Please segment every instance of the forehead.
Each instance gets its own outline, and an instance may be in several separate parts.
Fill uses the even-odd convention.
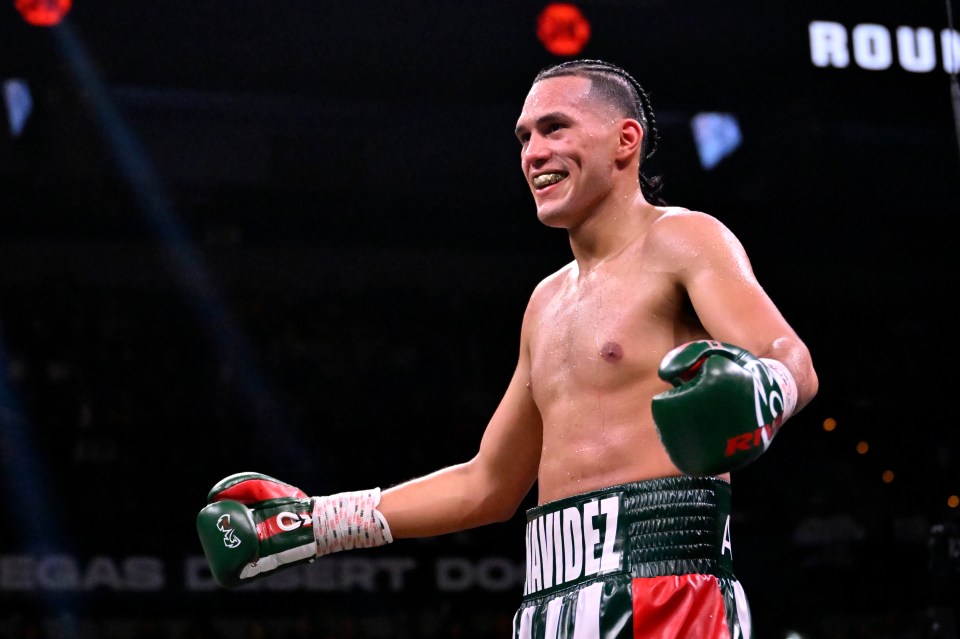
[[[597,103],[590,98],[591,81],[587,78],[572,76],[562,76],[541,80],[533,85],[527,95],[517,125],[536,120],[543,115],[550,113],[566,113],[570,115],[575,115],[584,111],[590,106],[595,111]]]

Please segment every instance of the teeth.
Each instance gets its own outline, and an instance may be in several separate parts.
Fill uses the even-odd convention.
[[[550,173],[537,176],[533,181],[534,186],[538,188],[542,188],[556,183],[566,177],[567,173]]]

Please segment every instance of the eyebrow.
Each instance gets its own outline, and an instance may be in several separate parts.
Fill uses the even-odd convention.
[[[535,127],[543,124],[547,122],[560,120],[569,122],[570,118],[565,112],[555,111],[540,116],[535,122]],[[516,136],[527,130],[526,127],[521,126],[517,126],[514,132]]]

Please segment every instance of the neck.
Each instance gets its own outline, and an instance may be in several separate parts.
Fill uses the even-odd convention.
[[[568,233],[572,252],[581,273],[587,272],[605,262],[619,255],[645,233],[650,223],[659,214],[660,210],[647,202],[639,190],[634,193],[625,195],[614,195],[601,207],[575,228],[568,229]]]

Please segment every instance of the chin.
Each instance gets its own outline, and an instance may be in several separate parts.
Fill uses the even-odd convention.
[[[570,229],[570,223],[568,219],[561,215],[542,215],[538,213],[537,217],[544,226],[548,226],[555,229]]]
[[[558,210],[550,207],[539,207],[537,211],[537,215],[540,222],[546,226],[554,228],[568,228],[569,224],[569,220],[562,210]]]
[[[542,224],[548,227],[553,228],[568,228],[568,225],[564,223],[563,219],[558,217],[550,216],[538,215],[538,218]]]

